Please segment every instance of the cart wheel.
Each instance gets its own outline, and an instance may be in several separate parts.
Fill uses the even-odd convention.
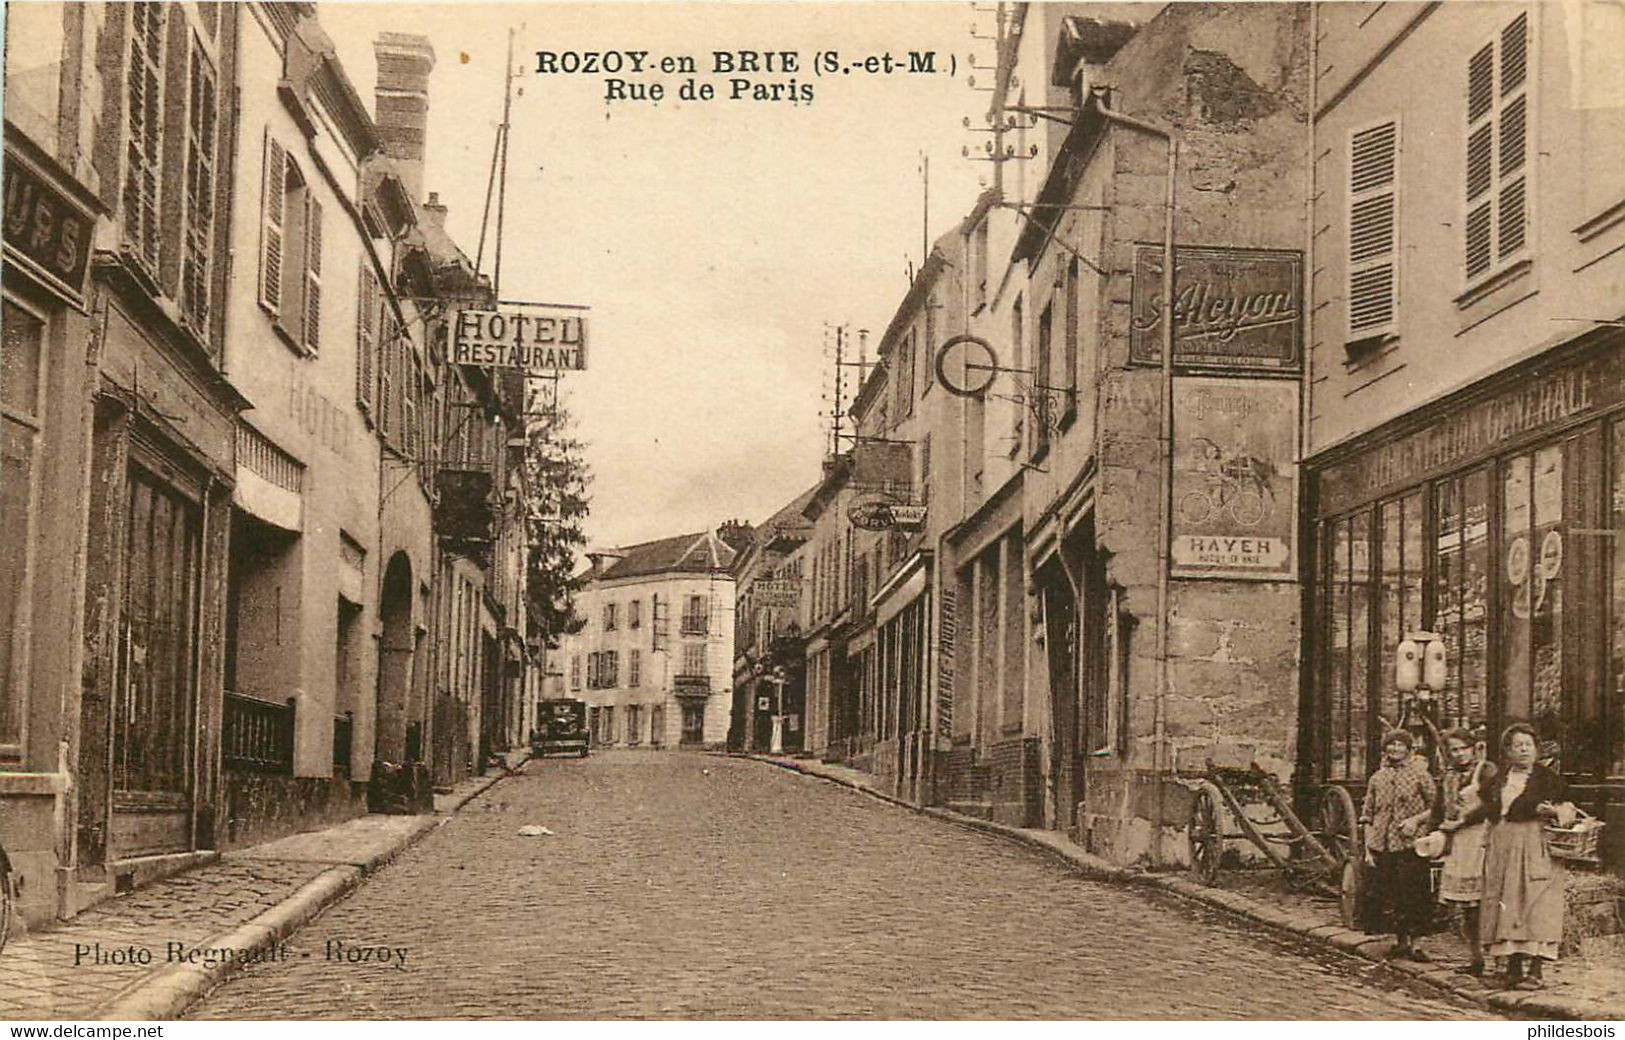
[[[1221,797],[1211,782],[1205,782],[1196,792],[1191,811],[1188,833],[1191,868],[1198,880],[1207,885],[1216,883],[1223,850],[1223,837],[1220,825],[1220,809]]]
[[[1343,925],[1347,928],[1358,931],[1363,930],[1366,869],[1362,858],[1358,856],[1350,856],[1344,863],[1342,873],[1339,897],[1340,914]]]
[[[1346,863],[1360,849],[1358,819],[1352,798],[1347,789],[1339,785],[1331,784],[1323,787],[1317,811],[1317,835],[1328,850],[1338,857],[1340,862]]]

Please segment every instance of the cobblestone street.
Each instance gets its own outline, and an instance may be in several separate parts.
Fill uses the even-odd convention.
[[[1212,912],[1080,878],[1035,854],[876,802],[859,793],[754,763],[677,753],[610,752],[587,759],[538,761],[491,791],[290,939],[288,961],[252,966],[193,1010],[194,1018],[1034,1018],[1437,1018],[1483,1014],[1407,989],[1379,965],[1309,950],[1248,930]],[[404,964],[328,959],[336,945],[404,949]],[[519,827],[544,824],[552,836],[520,837]]]

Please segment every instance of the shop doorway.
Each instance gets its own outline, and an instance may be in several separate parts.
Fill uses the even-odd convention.
[[[129,472],[124,554],[125,564],[111,724],[113,809],[111,859],[176,852],[191,849],[197,691],[196,638],[200,560],[200,508],[196,500],[146,467],[132,463]]]
[[[415,641],[412,622],[413,577],[409,560],[404,552],[395,552],[386,567],[380,601],[381,639],[376,698],[375,757],[377,761],[399,765],[405,761],[408,698],[413,676]]]

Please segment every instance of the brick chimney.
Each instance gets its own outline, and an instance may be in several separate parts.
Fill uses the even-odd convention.
[[[448,207],[440,201],[438,192],[431,191],[422,206],[422,219],[438,230],[444,230]]]
[[[423,164],[429,103],[428,80],[435,63],[434,49],[426,36],[384,31],[373,41],[378,70],[375,92],[375,122],[386,152],[397,161],[403,180],[414,204],[422,201]]]

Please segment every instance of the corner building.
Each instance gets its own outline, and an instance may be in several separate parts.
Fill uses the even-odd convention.
[[[1625,17],[1616,6],[1488,3],[1461,5],[1317,5],[1321,44],[1314,128],[1316,154],[1312,301],[1316,316],[1308,373],[1306,604],[1300,770],[1305,780],[1344,783],[1358,790],[1376,762],[1381,729],[1408,711],[1393,684],[1395,646],[1411,631],[1438,632],[1447,646],[1448,682],[1435,696],[1441,723],[1475,728],[1493,746],[1500,729],[1514,720],[1532,721],[1583,808],[1608,821],[1603,860],[1617,871],[1625,861],[1625,340],[1620,287],[1625,276],[1625,113],[1609,48],[1625,35]]]

